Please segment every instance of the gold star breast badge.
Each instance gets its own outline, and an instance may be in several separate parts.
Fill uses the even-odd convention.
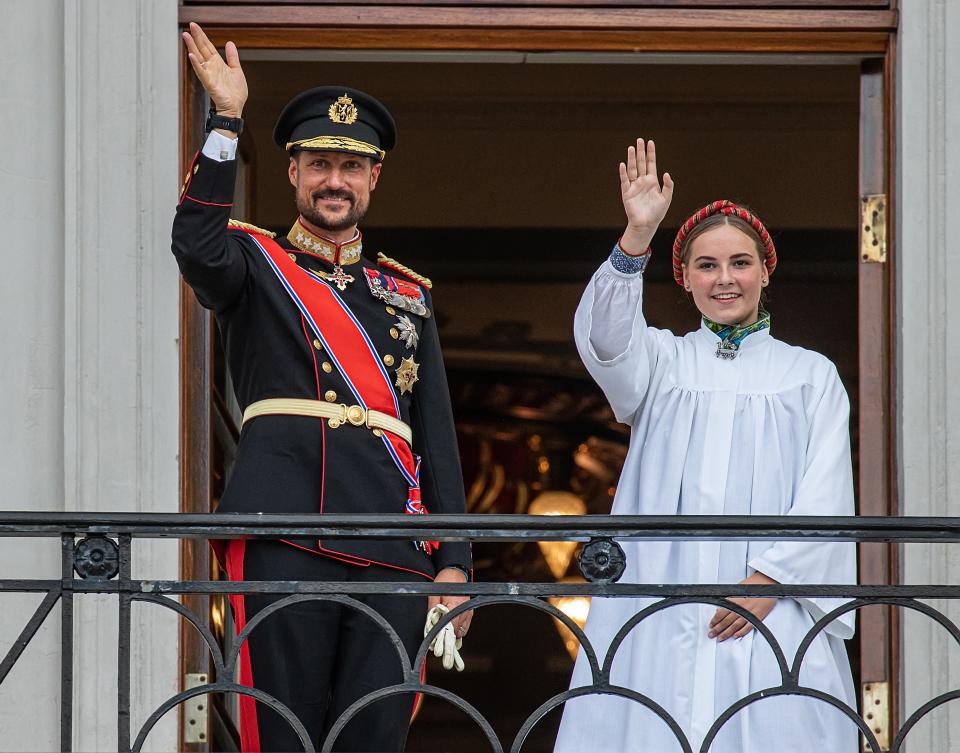
[[[415,363],[412,356],[402,359],[400,364],[396,370],[397,377],[395,385],[400,389],[401,394],[412,392],[413,386],[418,380],[418,374],[419,364]]]

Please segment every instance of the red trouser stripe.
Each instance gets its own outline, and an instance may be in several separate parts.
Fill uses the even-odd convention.
[[[260,753],[261,749],[255,698],[247,695],[239,695],[241,750],[245,753]],[[245,549],[245,540],[230,540],[226,550],[226,569],[230,581],[242,581]],[[254,687],[249,649],[249,639],[244,642],[240,652],[240,684],[250,687]],[[245,599],[244,594],[233,594],[228,597],[233,608],[236,630],[238,635],[246,626]]]
[[[416,717],[422,705],[423,697],[422,693],[419,692],[415,694],[412,709],[410,720],[411,724]],[[427,663],[424,659],[420,674],[420,680],[421,684],[425,684],[427,672]]]

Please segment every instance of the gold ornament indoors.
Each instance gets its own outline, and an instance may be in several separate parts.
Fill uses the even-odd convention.
[[[532,515],[586,515],[586,506],[582,499],[570,492],[560,491],[546,491],[536,497],[531,503],[527,512]],[[555,578],[560,579],[566,574],[578,544],[572,541],[539,541],[538,545],[549,567]]]

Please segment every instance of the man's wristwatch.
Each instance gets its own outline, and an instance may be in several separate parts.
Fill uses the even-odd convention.
[[[240,117],[228,117],[217,114],[214,110],[208,114],[205,129],[208,134],[215,129],[221,129],[234,132],[239,136],[243,128],[243,119]]]

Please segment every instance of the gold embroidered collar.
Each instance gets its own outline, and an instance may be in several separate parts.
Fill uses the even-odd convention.
[[[362,235],[358,230],[353,238],[348,241],[339,244],[327,238],[315,234],[306,228],[298,218],[287,235],[287,239],[300,250],[318,257],[334,265],[346,266],[360,261],[362,250]]]

